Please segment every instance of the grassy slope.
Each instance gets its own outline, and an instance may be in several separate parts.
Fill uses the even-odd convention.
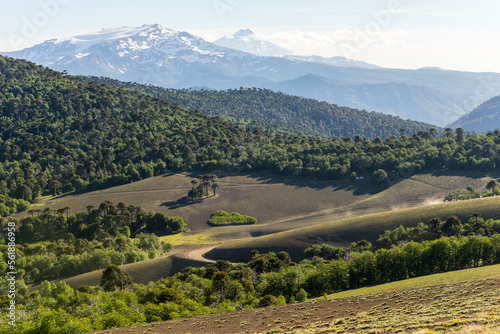
[[[251,239],[241,240],[218,247],[207,254],[208,258],[221,258],[237,262],[248,258],[250,251],[254,249],[263,252],[285,250],[296,260],[300,260],[303,256],[303,249],[315,243],[328,243],[344,247],[354,241],[364,239],[374,242],[385,230],[397,228],[400,224],[406,227],[415,226],[420,222],[426,222],[435,217],[444,219],[453,214],[466,221],[475,212],[479,212],[485,218],[500,218],[500,196],[488,198],[457,202],[437,204],[433,205],[403,209],[390,212],[385,212],[335,221],[273,234]]]
[[[113,333],[121,334],[158,333],[237,333],[241,332],[264,333],[423,333],[430,333],[429,329],[442,333],[498,333],[500,329],[500,319],[498,308],[500,301],[500,265],[490,266],[428,276],[345,292],[307,302],[220,314],[114,329]],[[93,333],[105,333],[109,331],[98,331]]]
[[[344,206],[371,196],[366,192],[371,188],[364,184],[354,187],[346,182],[316,181],[278,176],[268,173],[252,173],[247,175],[223,176],[217,181],[220,186],[217,197],[210,197],[197,204],[187,204],[184,198],[191,187],[190,180],[196,180],[195,175],[183,173],[156,177],[125,185],[82,194],[62,196],[48,199],[43,199],[32,208],[43,208],[47,206],[54,208],[70,206],[71,212],[84,211],[87,205],[97,205],[106,200],[110,200],[115,203],[122,202],[141,206],[148,211],[162,212],[171,215],[181,215],[187,223],[190,230],[197,231],[211,228],[207,224],[211,214],[217,210],[221,210],[249,215],[257,218],[259,223],[266,223],[289,217],[312,213],[337,206]]]
[[[240,175],[220,175],[218,195],[204,200],[200,203],[186,205],[184,198],[191,187],[190,181],[195,179],[195,174],[177,174],[160,176],[125,185],[87,193],[39,199],[32,207],[42,209],[48,206],[54,208],[71,207],[70,212],[84,211],[87,205],[97,205],[106,200],[141,206],[148,211],[162,212],[171,215],[179,215],[183,217],[191,231],[213,230],[207,223],[210,216],[215,210],[233,211],[258,218],[257,226],[235,227],[239,231],[246,231],[239,237],[261,235],[322,222],[316,218],[311,220],[311,216],[328,216],[328,221],[377,212],[392,210],[429,203],[443,197],[453,189],[465,187],[471,185],[479,188],[484,186],[489,178],[484,174],[478,173],[446,175],[441,172],[431,174],[417,175],[392,185],[386,190],[383,186],[376,188],[366,181],[353,184],[348,181],[326,181],[284,177],[268,173],[252,173]],[[270,226],[287,220],[287,225],[275,228]],[[216,233],[227,230],[231,235],[235,229],[226,230],[219,228]]]

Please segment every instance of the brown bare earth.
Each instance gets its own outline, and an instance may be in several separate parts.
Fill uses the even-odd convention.
[[[390,290],[395,284],[390,285],[388,290],[378,293],[337,299],[334,294],[327,299],[319,299],[314,301],[213,315],[189,318],[95,332],[100,334],[107,333],[123,334],[188,333],[423,333],[425,329],[435,330],[440,333],[500,333],[500,274],[495,277],[448,284],[426,286],[417,288]]]
[[[160,176],[129,184],[93,192],[40,199],[32,208],[58,208],[69,206],[72,212],[83,211],[87,205],[97,205],[106,200],[142,206],[148,211],[162,212],[171,215],[182,215],[191,232],[161,238],[174,245],[173,252],[165,257],[122,266],[136,283],[145,283],[170,276],[188,266],[202,266],[213,260],[224,258],[233,262],[246,261],[251,250],[257,248],[260,252],[285,250],[291,254],[295,260],[300,260],[304,249],[315,243],[328,243],[344,246],[361,239],[376,240],[383,231],[400,225],[411,226],[437,215],[436,210],[441,211],[443,219],[460,208],[465,219],[475,211],[500,217],[499,197],[459,203],[449,203],[438,208],[434,204],[442,202],[442,198],[452,190],[472,186],[481,191],[491,178],[499,176],[482,173],[452,173],[436,170],[431,173],[415,175],[407,179],[394,180],[375,189],[367,180],[354,183],[347,181],[324,181],[278,176],[268,173],[252,173],[241,175],[219,175],[220,189],[217,196],[208,198],[199,203],[185,205],[183,199],[191,186],[191,180],[196,180],[196,174],[183,173]],[[209,217],[216,210],[234,211],[259,218],[257,225],[210,227],[207,223]],[[99,284],[101,270],[76,276],[61,279],[73,287]]]
[[[439,201],[448,193],[457,188],[464,188],[470,185],[480,189],[486,184],[487,175],[479,173],[474,173],[451,175],[437,171],[431,174],[415,175],[409,179],[399,180],[374,188],[368,180],[358,182],[315,180],[282,176],[264,172],[239,175],[219,175],[218,183],[220,188],[216,197],[212,196],[199,203],[187,203],[185,196],[191,187],[191,181],[196,179],[196,174],[183,173],[159,176],[133,183],[92,192],[80,194],[70,194],[56,197],[39,199],[32,207],[37,209],[70,207],[70,213],[85,211],[88,205],[97,206],[104,201],[109,200],[115,203],[122,202],[143,207],[147,211],[161,212],[170,215],[182,216],[191,231],[200,231],[210,229],[207,222],[211,214],[217,210],[239,213],[257,218],[259,225],[315,215],[319,213],[328,214],[330,221],[371,213],[394,210]],[[252,236],[259,234],[258,227],[248,227]],[[280,226],[280,230],[288,230],[288,227]],[[27,214],[23,213],[14,217]]]

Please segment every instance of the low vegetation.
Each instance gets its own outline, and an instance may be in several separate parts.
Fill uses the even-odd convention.
[[[249,225],[254,224],[258,221],[255,218],[234,212],[230,213],[221,210],[217,210],[219,211],[214,212],[209,220],[209,225],[214,226],[238,225]]]

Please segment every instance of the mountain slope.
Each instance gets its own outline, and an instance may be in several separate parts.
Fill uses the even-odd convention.
[[[463,116],[453,123],[449,125],[449,127],[456,128],[462,128],[466,130],[478,132],[486,132],[495,130],[500,129],[500,96],[496,96],[480,105],[471,112]]]
[[[450,118],[436,125],[443,126],[470,110],[470,100],[477,101],[476,105],[500,93],[500,74],[460,72],[429,68],[414,70],[402,70],[378,68],[338,58],[327,59],[318,57],[263,57],[215,45],[189,33],[171,30],[157,25],[145,25],[138,28],[125,27],[102,30],[93,34],[48,41],[25,50],[3,54],[32,61],[61,71],[66,70],[72,74],[103,76],[126,81],[143,83],[172,88],[207,87],[214,89],[224,89],[244,87],[255,87],[273,89],[280,86],[284,93],[296,94],[300,84],[294,87],[292,80],[309,75],[319,76],[343,85],[353,86],[385,84],[417,86],[437,91],[428,98],[426,94],[409,94],[408,103],[419,105],[420,110],[417,120],[431,122],[436,111],[448,114]],[[374,110],[406,118],[407,113],[413,118],[413,113],[403,112],[389,99],[400,93],[394,90],[394,85],[381,86],[364,86],[366,92],[353,99],[358,103],[346,104],[351,107],[366,106],[366,110]],[[314,98],[341,105],[340,101],[333,101],[331,91],[339,88],[332,84],[316,83],[301,96]],[[488,84],[488,94],[479,98],[475,92],[484,83]],[[389,98],[366,98],[380,94]],[[453,109],[457,115],[448,112]],[[349,98],[345,103],[351,103]]]
[[[260,56],[280,57],[286,55],[291,55],[293,52],[263,39],[252,31],[248,29],[242,29],[231,36],[225,36],[215,41],[214,44],[228,48],[239,50]]]
[[[268,130],[323,137],[339,137],[359,135],[371,139],[377,137],[386,138],[392,135],[400,135],[400,129],[404,128],[407,135],[411,135],[420,131],[427,131],[434,126],[429,124],[412,121],[378,113],[362,111],[354,109],[289,95],[264,89],[245,89],[220,91],[204,90],[181,90],[165,89],[148,85],[142,85],[122,82],[106,78],[82,77],[83,80],[108,84],[114,87],[136,90],[162,99],[179,103],[182,107],[192,110],[197,110],[212,116],[222,116],[234,121],[238,124],[249,126],[259,126]]]
[[[375,65],[360,61],[358,61],[339,56],[327,58],[319,56],[310,56],[290,55],[286,55],[285,58],[292,60],[309,62],[323,64],[338,67],[358,67],[368,69],[380,69],[381,67]]]
[[[306,75],[293,80],[281,82],[273,86],[274,90],[287,92],[290,94],[312,98],[364,110],[381,112],[385,114],[432,124],[446,124],[451,120],[461,116],[459,112],[461,107],[458,101],[445,95],[437,90],[420,86],[401,83],[383,83],[356,85],[346,85],[324,77],[312,75]]]

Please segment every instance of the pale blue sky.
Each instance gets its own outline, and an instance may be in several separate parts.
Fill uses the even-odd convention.
[[[473,1],[457,0],[432,1],[428,0],[360,0],[356,1],[334,0],[311,0],[307,1],[289,0],[189,0],[185,1],[155,0],[132,1],[128,0],[34,0],[12,1],[0,0],[0,51],[7,51],[27,47],[51,38],[68,36],[118,26],[140,26],[147,23],[158,23],[169,28],[188,31],[210,40],[232,33],[242,28],[249,28],[272,41],[302,54],[312,53],[324,56],[344,56],[389,67],[412,68],[427,66],[437,66],[451,69],[500,72],[500,47],[498,42],[500,1],[484,0]]]

